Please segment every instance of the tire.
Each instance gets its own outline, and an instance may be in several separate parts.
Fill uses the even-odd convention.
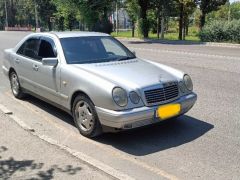
[[[72,108],[72,113],[76,127],[77,127],[80,133],[81,134],[86,137],[91,138],[95,137],[101,134],[102,134],[102,127],[100,123],[94,106],[92,102],[89,98],[84,95],[78,95],[74,100]]]
[[[16,98],[21,99],[25,96],[25,95],[22,90],[18,77],[15,71],[12,71],[10,74],[9,78],[10,80],[10,84],[12,92],[12,93]]]

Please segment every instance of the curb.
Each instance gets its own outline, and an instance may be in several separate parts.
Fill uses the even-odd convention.
[[[90,166],[103,172],[111,177],[112,177],[115,179],[133,180],[135,179],[131,177],[97,160],[83,153],[76,150],[70,148],[62,144],[47,136],[43,135],[42,135],[34,130],[34,129],[30,127],[13,114],[13,113],[4,106],[1,103],[0,106],[0,111],[2,112],[6,115],[18,125],[23,129],[27,131],[33,135],[34,136],[44,141],[49,144],[53,145],[59,148],[69,154],[73,156],[82,161]]]
[[[207,46],[218,47],[235,48],[240,48],[240,44],[229,43],[225,43],[209,42],[199,42],[179,40],[165,40],[151,39],[145,38],[147,39],[134,38],[118,37],[114,37],[117,39],[121,41],[137,42],[142,43],[158,43],[165,44],[182,45],[198,45]]]

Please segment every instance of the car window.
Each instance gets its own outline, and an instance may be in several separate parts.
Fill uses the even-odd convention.
[[[53,40],[49,38],[42,38],[41,41],[40,45],[39,50],[38,56],[42,58],[52,58],[56,57],[56,50],[55,45]]]
[[[106,52],[109,54],[121,56],[127,56],[126,52],[119,46],[116,45],[116,42],[111,40],[112,39],[102,38],[101,40],[103,45],[104,45]]]
[[[108,37],[102,36],[87,36],[85,37],[78,37],[62,38],[60,39],[63,49],[66,60],[68,64],[73,64],[92,63],[96,63],[114,61],[129,59],[135,58],[135,56],[126,48],[113,38],[106,36]]]
[[[30,58],[39,60],[41,58],[38,55],[39,41],[40,43],[39,39],[35,38],[31,38],[24,42],[17,52],[19,54]]]

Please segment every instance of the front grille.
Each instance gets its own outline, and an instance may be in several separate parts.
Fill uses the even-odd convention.
[[[153,89],[144,91],[146,100],[148,104],[152,104],[163,103],[170,100],[177,98],[179,94],[178,86],[177,83],[174,83],[170,85],[164,85],[164,87],[160,88]]]

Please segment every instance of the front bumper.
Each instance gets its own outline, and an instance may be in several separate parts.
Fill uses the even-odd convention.
[[[155,115],[156,110],[160,105],[158,106],[149,107],[143,106],[145,107],[136,108],[128,110],[121,111],[117,111],[96,107],[96,110],[100,121],[102,125],[115,128],[122,129],[130,129],[139,127],[159,122],[159,118],[156,118]],[[179,115],[181,115],[185,113],[190,110],[195,103],[197,99],[197,95],[194,93],[192,93],[187,95],[183,96],[176,100],[169,103],[167,104],[172,104],[177,103],[181,104],[181,110]]]

